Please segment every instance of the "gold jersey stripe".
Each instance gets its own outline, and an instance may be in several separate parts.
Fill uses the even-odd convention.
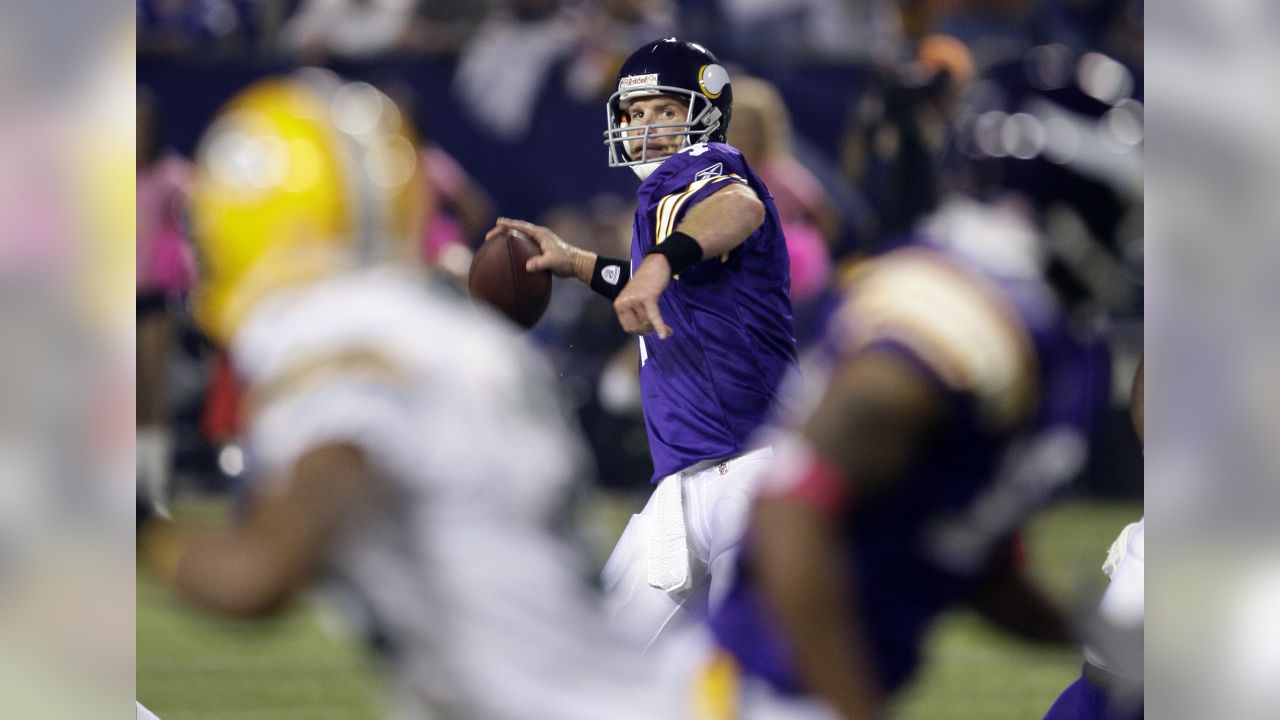
[[[737,720],[741,717],[739,705],[739,698],[741,694],[741,672],[735,659],[725,651],[719,650],[709,659],[694,680],[692,691],[692,703],[693,717],[697,720]]]
[[[655,244],[660,244],[671,233],[665,229],[671,224],[670,220],[672,216],[670,211],[675,202],[681,197],[681,194],[674,194],[665,197],[659,201],[655,225]]]
[[[1033,344],[1017,314],[1000,293],[983,278],[927,254],[905,251],[872,264],[859,280],[844,311],[855,333],[847,349],[856,350],[883,338],[906,344],[953,389],[974,394],[991,422],[1005,428],[1026,416],[1034,403],[1036,384],[1036,362]]]
[[[729,174],[695,181],[689,185],[685,191],[668,195],[659,201],[656,215],[655,232],[655,244],[661,243],[665,238],[675,231],[676,219],[685,202],[696,192],[709,184],[730,180],[746,183],[742,177],[733,173]]]
[[[256,414],[273,402],[332,384],[336,381],[373,381],[380,384],[403,387],[409,383],[406,373],[382,353],[366,348],[353,348],[339,353],[309,358],[293,364],[262,385],[254,388],[247,394],[245,407],[250,417]]]

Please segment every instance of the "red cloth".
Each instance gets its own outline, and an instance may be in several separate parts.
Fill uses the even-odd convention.
[[[238,436],[242,427],[241,402],[244,388],[235,374],[226,355],[219,355],[215,361],[210,385],[206,395],[201,421],[201,427],[206,438],[215,443],[228,441]]]

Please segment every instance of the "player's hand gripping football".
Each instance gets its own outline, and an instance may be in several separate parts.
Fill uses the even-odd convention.
[[[656,332],[660,339],[666,339],[673,334],[661,316],[658,305],[658,299],[671,281],[671,267],[667,258],[660,254],[650,254],[644,259],[613,304],[621,326],[629,333],[643,335]]]
[[[571,245],[563,240],[550,229],[524,221],[505,218],[498,218],[494,227],[486,235],[486,240],[501,233],[511,230],[517,230],[527,235],[535,241],[543,253],[532,258],[526,264],[526,270],[530,272],[549,271],[558,277],[575,277],[589,285],[596,261],[596,254]]]

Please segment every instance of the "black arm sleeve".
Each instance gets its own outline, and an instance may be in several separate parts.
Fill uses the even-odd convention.
[[[629,261],[622,259],[598,256],[592,275],[590,286],[593,291],[611,300],[615,299],[629,280],[630,274]]]

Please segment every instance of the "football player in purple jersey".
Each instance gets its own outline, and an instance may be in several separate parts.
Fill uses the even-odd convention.
[[[1025,521],[1083,468],[1091,426],[1105,406],[1110,363],[1093,309],[1126,293],[1093,275],[1102,258],[1072,264],[1087,239],[1100,254],[1113,234],[1095,238],[1079,227],[1103,227],[1101,215],[1071,204],[1082,187],[1127,206],[1135,201],[1115,179],[1141,161],[1140,148],[1104,168],[1086,143],[1100,136],[1110,106],[1071,88],[1028,89],[1007,113],[976,116],[975,133],[1010,118],[1004,134],[1016,147],[984,161],[968,160],[972,177],[992,179],[952,194],[903,245],[859,266],[826,330],[822,367],[809,375],[799,422],[769,432],[776,457],[765,473],[730,589],[709,622],[723,655],[708,667],[708,678],[722,678],[726,664],[740,677],[736,685],[718,682],[720,710],[745,719],[850,720],[882,716],[885,701],[915,673],[931,622],[945,610],[967,602],[1000,626],[1032,639],[1065,643],[1073,633],[1064,615],[1026,579],[1019,557],[1018,532]],[[1046,219],[1078,211],[1097,225],[1070,225],[1075,247],[1064,245]],[[1064,122],[1079,154],[1057,153]],[[1109,291],[1103,297],[1089,293],[1090,286]],[[1026,76],[1018,63],[1014,79]]]
[[[512,228],[529,234],[544,251],[528,262],[529,271],[548,270],[562,277],[575,277],[612,301],[623,329],[639,336],[640,384],[656,489],[643,512],[633,517],[606,566],[603,579],[614,600],[615,619],[652,641],[667,627],[686,626],[680,619],[695,617],[722,592],[721,570],[729,566],[746,520],[749,503],[744,472],[770,455],[771,450],[754,442],[752,433],[776,411],[776,388],[796,361],[787,249],[773,198],[738,150],[724,143],[732,111],[732,86],[727,71],[709,51],[698,45],[669,37],[640,47],[622,66],[607,106],[608,128],[604,133],[610,167],[630,167],[640,179],[630,259],[606,258],[569,245],[545,228],[502,218],[490,235]]]

